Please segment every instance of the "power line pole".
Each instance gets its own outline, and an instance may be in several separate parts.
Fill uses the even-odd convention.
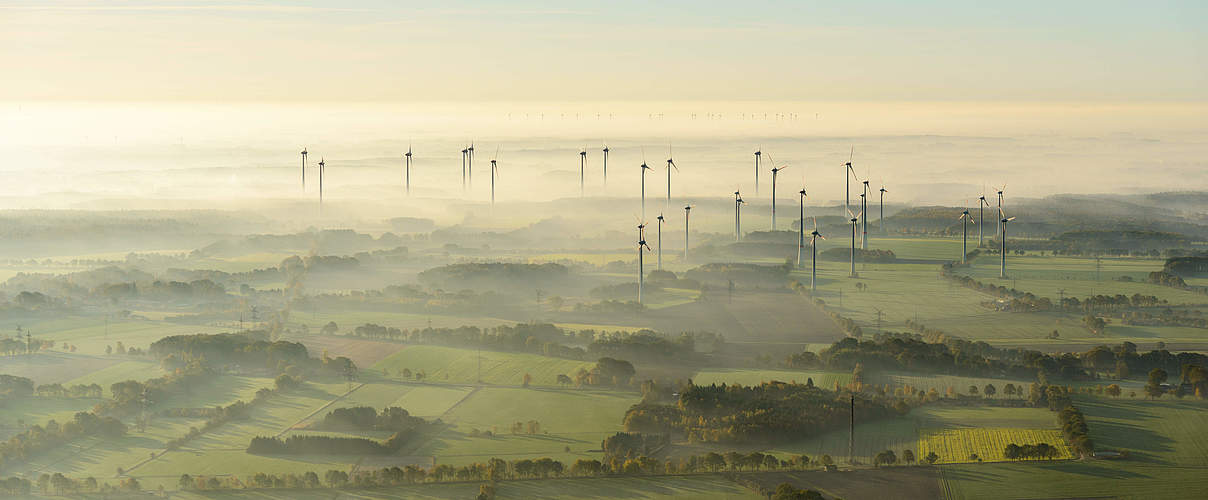
[[[855,465],[854,446],[854,392],[850,397],[850,410],[849,433],[849,463]]]

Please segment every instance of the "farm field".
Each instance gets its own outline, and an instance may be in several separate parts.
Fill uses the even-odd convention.
[[[943,375],[916,375],[888,373],[884,374],[878,373],[869,376],[870,383],[877,384],[883,384],[887,383],[897,387],[908,386],[926,391],[934,389],[943,396],[950,386],[956,393],[964,395],[969,393],[970,385],[976,385],[978,389],[978,395],[985,397],[984,390],[987,384],[993,385],[997,392],[991,397],[995,399],[1019,399],[1027,395],[1015,395],[1009,396],[1004,393],[1004,386],[1009,383],[1026,390],[1032,381]]]
[[[1018,445],[1047,443],[1058,449],[1054,459],[1069,459],[1073,457],[1059,430],[1055,429],[1015,429],[993,428],[958,428],[956,429],[925,430],[919,438],[916,457],[924,457],[933,452],[940,457],[936,464],[945,464],[971,462],[999,462],[1008,460],[1003,454],[1004,449],[1009,443]],[[979,458],[973,459],[974,454]]]
[[[121,361],[124,357],[120,356],[114,356],[117,363],[62,383],[66,386],[82,384],[97,384],[101,386],[104,392],[104,398],[112,397],[110,386],[115,383],[130,380],[142,381],[161,376],[164,372],[158,364],[141,359]]]
[[[762,498],[732,481],[716,475],[683,477],[553,479],[537,481],[507,481],[498,483],[496,498],[502,500],[549,500],[556,499],[579,500],[645,500],[649,499],[672,500],[755,500]],[[460,500],[473,498],[478,494],[480,482],[407,486],[355,491],[355,497],[368,500]],[[185,492],[174,494],[173,498],[196,500],[219,497],[232,499],[265,500],[278,499],[325,500],[341,494],[337,491],[321,489],[317,490],[285,491],[263,490],[224,492],[219,494],[207,494],[203,492]]]
[[[28,378],[34,381],[35,385],[55,383],[64,383],[83,378],[88,375],[123,362],[124,358],[120,356],[109,357],[74,354],[55,351],[43,351],[29,355],[7,356],[0,357],[0,373]]]
[[[640,399],[636,393],[618,393],[591,391],[507,388],[484,388],[478,390],[443,415],[441,419],[451,425],[414,451],[415,455],[432,456],[436,463],[464,464],[470,462],[484,462],[492,456],[510,459],[548,457],[564,461],[598,456],[587,451],[599,449],[601,441],[608,436],[623,430],[622,421],[625,411]],[[527,422],[534,419],[541,425],[538,435],[511,434],[511,425],[516,422]],[[473,429],[496,432],[497,436],[492,438],[468,436]]]
[[[1130,451],[1130,458],[1116,461],[1097,460],[1054,463],[1008,463],[943,466],[943,476],[952,498],[998,498],[1111,497],[1129,499],[1186,499],[1188,492],[1208,491],[1208,441],[1201,430],[1208,424],[1208,402],[1187,399],[1175,401],[1117,400],[1098,398],[1077,398],[1076,403],[1086,415],[1091,437],[1098,449]]]
[[[750,474],[745,476],[767,488],[774,489],[780,484],[787,482],[799,488],[813,489],[833,498],[900,500],[937,499],[943,498],[942,485],[939,479],[939,469],[934,467],[892,467],[890,468],[846,470],[840,472],[808,471],[774,472]]]
[[[322,327],[330,322],[335,322],[340,329],[339,333],[344,334],[363,324],[372,323],[383,326],[404,329],[424,328],[430,326],[434,328],[469,326],[492,327],[516,322],[508,319],[481,317],[449,316],[436,314],[406,313],[397,312],[344,310],[340,312],[297,310],[291,317],[291,324],[300,325],[304,324],[313,332],[318,332]]]
[[[228,332],[232,329],[205,325],[191,325],[168,322],[132,319],[126,320],[110,320],[107,334],[104,318],[67,317],[61,319],[47,320],[25,325],[38,338],[54,340],[59,347],[64,341],[78,347],[77,354],[98,355],[105,355],[106,346],[114,346],[120,341],[127,347],[145,348],[155,341],[166,336],[188,334]]]
[[[400,373],[404,368],[413,371],[423,370],[426,374],[426,380],[443,383],[476,383],[480,356],[482,383],[498,385],[521,385],[524,374],[532,375],[532,385],[543,386],[556,386],[556,375],[563,374],[572,376],[581,368],[590,370],[595,362],[579,361],[530,354],[483,351],[479,354],[476,350],[426,345],[409,345],[373,365],[372,370],[381,373],[389,369],[388,378],[402,379]]]
[[[902,450],[911,449],[919,459],[920,441],[932,433],[949,430],[995,429],[1017,431],[1057,431],[1056,415],[1048,410],[1036,408],[980,407],[930,405],[914,409],[904,417],[857,424],[855,430],[854,452],[856,461],[870,465],[877,452],[889,449],[900,455]],[[848,430],[844,428],[799,441],[777,444],[770,447],[744,447],[745,452],[756,450],[775,454],[786,460],[791,455],[803,454],[813,458],[830,455],[836,463],[849,463]],[[676,444],[672,450],[672,455],[681,456],[705,453],[709,451],[728,452],[732,447],[703,444]],[[985,453],[994,453],[988,446]],[[983,453],[979,446],[977,453]]]

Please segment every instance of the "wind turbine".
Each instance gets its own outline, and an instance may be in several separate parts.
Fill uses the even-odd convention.
[[[319,207],[320,215],[322,214],[323,192],[323,185],[325,170],[325,160],[322,156],[320,162],[318,163],[319,169]]]
[[[803,260],[802,256],[804,244],[804,199],[807,195],[806,191],[803,187],[799,192],[799,246],[797,254],[797,267],[800,268],[803,266]]]
[[[607,164],[609,152],[610,150],[606,143],[602,149],[603,157],[603,181],[605,188],[607,184]]]
[[[409,195],[410,193],[410,169],[412,157],[412,149],[410,144],[408,150],[405,154],[405,174],[406,194]]]
[[[472,189],[472,164],[474,155],[474,151],[473,140],[470,145],[467,149],[468,163],[467,176],[469,188]]]
[[[761,150],[761,146],[754,152],[755,160],[755,191],[758,197],[759,176],[760,166],[760,161],[762,153]]]
[[[579,152],[579,154],[581,160],[580,177],[580,196],[583,197],[584,195],[585,173],[585,166],[586,162],[587,152],[586,146]]]
[[[685,263],[688,259],[689,239],[689,222],[690,210],[694,207],[690,205],[684,206],[685,216],[685,237],[684,258]]]
[[[645,218],[645,200],[646,202],[645,180],[646,170],[652,170],[652,168],[647,165],[643,159],[643,162],[640,167],[641,167],[641,203],[642,217]]]
[[[869,181],[867,179],[863,181],[863,191],[861,195],[861,226],[862,230],[861,241],[861,249],[867,250],[868,231],[867,230],[868,195],[870,191]]]
[[[497,145],[497,150],[494,156],[490,161],[491,177],[491,203],[493,207],[495,200],[495,183],[497,175],[497,157],[499,152],[499,148]]]
[[[850,182],[851,178],[858,178],[852,166],[852,162],[851,161],[854,156],[854,145],[853,145],[849,154],[849,161],[844,164],[845,168],[845,202],[844,207],[846,212],[850,213]]]
[[[878,222],[882,235],[886,235],[887,233],[884,223],[883,202],[885,193],[889,191],[884,187],[883,183],[879,190],[880,194],[880,201],[879,210],[880,210]]]
[[[1005,189],[1006,184],[1004,182],[1004,185],[996,190],[997,194],[997,207],[1001,214],[1003,206],[1004,198],[1003,194]],[[1002,223],[1000,221],[999,228],[999,232],[1001,232]]]
[[[983,244],[984,211],[984,207],[989,206],[989,204],[984,195],[984,188],[983,193],[979,198],[978,237],[978,247],[980,248]]]
[[[1005,279],[1006,259],[1006,227],[1008,222],[1015,220],[1016,217],[1006,217],[1005,213],[999,208],[1000,218],[1000,278]]]
[[[658,222],[657,241],[657,269],[662,271],[662,256],[661,233],[661,229],[663,224],[665,220],[663,214],[660,213],[657,217]]]
[[[638,289],[638,304],[642,303],[644,280],[644,257],[643,250],[649,250],[649,247],[644,239],[644,233],[645,223],[640,223],[638,226],[639,233],[638,248],[638,272],[639,276]]]
[[[958,219],[963,221],[962,256],[962,264],[967,264],[967,239],[968,235],[967,228],[968,223],[973,222],[976,226],[977,222],[973,220],[967,206]]]
[[[850,265],[850,272],[849,276],[853,278],[856,277],[855,265],[856,235],[858,223],[862,214],[853,214],[849,209],[847,213],[850,217],[850,221],[852,225],[851,241],[850,258],[851,258]]]
[[[771,169],[772,177],[772,185],[771,208],[772,215],[771,228],[774,232],[776,229],[776,194],[777,174],[781,171],[789,167],[786,165],[779,167],[774,167]],[[771,162],[775,165],[774,161]],[[771,160],[770,155],[769,158]]]
[[[814,228],[811,234],[812,257],[811,264],[812,268],[811,273],[811,291],[816,290],[816,258],[817,254],[816,239],[820,237],[824,240],[827,239],[818,232],[817,227],[816,216],[813,218]]]
[[[301,152],[302,162],[301,178],[303,191],[305,192],[306,184],[306,177],[305,177],[307,162],[307,155],[308,153],[305,147]]]
[[[671,173],[673,168],[678,172],[678,166],[676,166],[673,160],[671,153],[671,147],[669,144],[669,157],[667,161],[667,197],[666,199],[669,204],[671,198]]]
[[[735,199],[735,203],[736,241],[737,242],[741,241],[741,205],[747,203],[741,198],[740,191],[734,191]]]
[[[464,148],[461,150],[462,158],[462,183],[463,191],[467,188],[467,162],[468,148]]]

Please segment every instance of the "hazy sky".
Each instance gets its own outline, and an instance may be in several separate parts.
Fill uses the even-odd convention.
[[[0,96],[5,100],[444,100],[711,100],[1208,101],[1208,1],[870,2],[531,2],[417,2],[55,1],[0,1]]]

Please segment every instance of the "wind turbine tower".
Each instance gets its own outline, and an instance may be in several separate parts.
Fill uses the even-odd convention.
[[[585,168],[587,155],[587,151],[586,146],[580,151],[579,155],[581,160],[580,171],[580,196],[583,197],[584,195],[585,177]]]
[[[863,180],[863,192],[861,195],[861,211],[862,215],[861,222],[862,229],[861,242],[861,249],[867,250],[868,236],[867,226],[868,208],[868,196],[870,192],[869,180]]]
[[[856,236],[858,223],[862,214],[852,214],[849,209],[848,213],[852,227],[851,234],[850,261],[850,272],[849,276],[853,278],[856,277],[855,265]]]
[[[887,191],[882,182],[882,186],[879,190],[880,194],[879,209],[879,217],[878,222],[880,231],[882,235],[886,235],[887,233],[886,227],[884,223],[884,214],[883,210],[884,204],[884,196]]]
[[[607,185],[607,164],[610,148],[605,144],[602,150],[603,156],[603,183],[606,188]]]
[[[811,271],[811,291],[816,291],[816,258],[817,254],[816,239],[820,237],[826,239],[818,232],[817,227],[816,216],[813,221],[814,223],[814,228],[811,234],[811,246],[812,250]]]
[[[777,228],[776,223],[776,196],[777,174],[782,170],[789,168],[786,166],[771,168],[772,178],[771,215],[772,213],[771,228],[774,232]],[[775,163],[773,160],[773,166]]]
[[[325,161],[322,157],[318,164],[319,168],[319,209],[320,215],[322,214],[323,196],[324,187],[325,165]]]
[[[662,260],[661,229],[663,224],[665,220],[663,214],[660,213],[657,218],[658,222],[657,241],[657,269],[662,271]]]
[[[644,250],[650,250],[644,239],[644,233],[645,223],[640,223],[638,227],[639,232],[638,249],[638,272],[639,276],[638,289],[638,303],[641,304],[643,297],[644,275]]]
[[[305,192],[306,186],[306,175],[305,177],[307,162],[307,155],[308,153],[305,147],[301,152],[302,162],[301,178],[303,191]]]
[[[409,144],[409,148],[405,155],[405,176],[406,194],[409,195],[410,193],[410,171],[412,156],[412,149]]]
[[[803,264],[804,230],[804,199],[807,195],[806,191],[803,187],[799,192],[799,245],[797,255],[797,267],[802,268]]]
[[[1000,208],[1000,217],[1000,278],[1005,279],[1006,259],[1006,227],[1008,222],[1015,220],[1016,217],[1006,217],[1005,213]]]
[[[734,192],[735,198],[735,204],[736,242],[741,241],[741,205],[746,203],[741,197],[739,190]]]
[[[967,245],[968,234],[967,227],[968,223],[972,221],[975,225],[977,221],[973,221],[968,208],[965,208],[958,220],[962,220],[963,229],[962,246],[962,264],[967,264],[967,254],[968,256]]]
[[[983,244],[984,212],[984,207],[989,206],[989,205],[983,193],[979,198],[979,206],[978,229],[978,247],[980,248]]]
[[[645,205],[646,199],[645,180],[646,170],[653,170],[643,161],[640,167],[641,167],[641,211],[643,219],[645,218]]]
[[[688,258],[689,242],[689,221],[690,211],[693,207],[690,205],[684,206],[685,216],[685,239],[684,256],[684,260],[686,263]]]
[[[762,156],[761,148],[759,148],[754,152],[755,160],[755,192],[758,197],[759,175],[761,154]]]

